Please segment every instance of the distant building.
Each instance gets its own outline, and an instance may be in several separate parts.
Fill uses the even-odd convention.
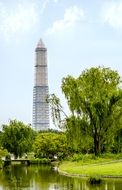
[[[43,130],[47,130],[49,127],[49,106],[47,102],[46,103],[46,98],[49,93],[48,82],[48,77],[47,60],[47,50],[42,40],[40,40],[37,45],[36,49],[35,50],[36,54],[35,69],[35,79],[33,91],[33,122],[32,126],[36,131]]]

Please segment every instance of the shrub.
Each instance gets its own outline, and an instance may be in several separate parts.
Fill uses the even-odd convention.
[[[81,160],[83,160],[83,156],[85,155],[81,154],[74,154],[71,159],[73,161],[77,161],[77,162]]]
[[[98,158],[93,154],[83,154],[85,155],[81,154],[74,154],[71,159],[71,161],[77,161],[77,162],[82,160],[83,161],[85,162],[91,160],[95,160]]]
[[[89,183],[92,184],[99,184],[103,181],[102,180],[100,177],[96,176],[97,177],[93,176],[95,177],[90,177],[89,179]]]
[[[50,164],[51,163],[50,159],[44,158],[40,158],[42,159],[36,158],[38,159],[32,159],[30,160],[30,164]]]

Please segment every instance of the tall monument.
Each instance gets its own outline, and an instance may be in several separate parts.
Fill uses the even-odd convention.
[[[49,92],[48,85],[48,77],[47,60],[47,50],[42,40],[40,40],[37,45],[36,49],[35,50],[36,54],[35,69],[35,78],[33,92],[33,125],[32,123],[33,128],[37,131],[42,130],[47,130],[49,127],[49,106],[47,102],[46,103],[46,98]]]

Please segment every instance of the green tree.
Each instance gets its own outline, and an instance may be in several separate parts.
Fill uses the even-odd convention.
[[[16,158],[19,156],[21,157],[24,154],[22,153],[26,153],[30,151],[31,151],[33,142],[35,137],[35,133],[31,128],[30,126],[26,125],[22,122],[14,120],[11,120],[9,124],[7,125],[3,125],[2,141],[2,145],[5,149],[9,150],[7,151],[14,154]]]
[[[82,72],[80,76],[77,78],[73,78],[72,76],[68,76],[62,80],[62,90],[65,95],[66,98],[70,109],[73,116],[74,116],[81,119],[82,121],[86,121],[85,129],[81,124],[82,129],[86,131],[88,135],[92,137],[94,142],[94,152],[96,155],[100,153],[102,151],[102,147],[106,140],[106,137],[109,137],[109,134],[115,129],[117,129],[113,127],[118,127],[114,124],[121,118],[122,109],[121,107],[122,99],[121,80],[119,74],[115,71],[114,71],[109,68],[98,67],[96,68],[86,69],[86,70]],[[75,124],[73,132],[74,131],[75,131],[77,126]]]
[[[38,158],[44,157],[49,158],[53,158],[55,154],[58,158],[60,158],[66,156],[67,150],[67,148],[66,137],[64,133],[39,133],[37,136],[33,145],[33,147],[36,157],[40,157]]]
[[[64,111],[64,110],[60,102],[60,99],[53,93],[54,94],[50,94],[47,98],[47,102],[48,102],[50,107],[52,120],[54,124],[56,127],[56,128],[61,129],[63,125],[64,121],[63,119],[64,117],[66,118],[68,117]]]
[[[84,120],[79,117],[73,116],[67,118],[65,123],[66,131],[67,140],[68,146],[70,149],[70,153],[75,153],[73,152],[80,153],[86,153],[93,152],[93,141],[89,134],[86,131],[86,129],[88,125],[88,123]]]

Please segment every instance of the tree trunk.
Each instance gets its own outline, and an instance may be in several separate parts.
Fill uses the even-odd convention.
[[[100,139],[98,135],[96,133],[94,136],[94,150],[95,156],[99,155],[101,150],[100,149]]]

